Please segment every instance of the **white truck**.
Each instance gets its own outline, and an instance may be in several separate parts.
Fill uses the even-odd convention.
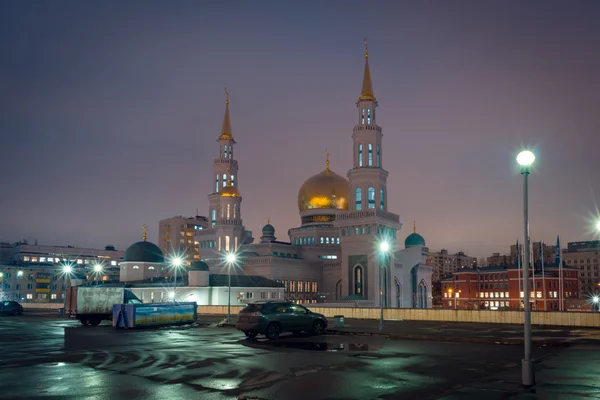
[[[65,312],[72,318],[78,319],[84,325],[98,326],[104,320],[112,320],[113,304],[123,304],[142,303],[130,290],[120,287],[86,286],[73,286],[67,288],[67,294],[65,302]]]

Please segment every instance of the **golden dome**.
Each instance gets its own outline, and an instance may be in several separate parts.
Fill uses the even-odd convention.
[[[223,197],[241,197],[241,196],[238,190],[235,186],[231,186],[231,184],[228,180],[228,184],[226,186],[222,187],[220,195]]]
[[[349,206],[348,202],[349,198],[350,188],[348,180],[328,169],[327,169],[313,176],[306,180],[300,189],[298,195],[298,207],[300,212],[313,209],[329,209],[348,210]]]

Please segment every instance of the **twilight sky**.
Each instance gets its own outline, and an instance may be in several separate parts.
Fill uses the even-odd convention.
[[[0,194],[0,240],[13,241],[25,238],[47,244],[99,247],[112,243],[121,249],[142,238],[142,224],[149,224],[149,239],[158,240],[158,220],[177,215],[208,215],[207,194],[213,190],[212,166],[224,110],[224,86],[230,90],[232,128],[237,143],[235,155],[240,164],[239,183],[245,225],[258,237],[269,216],[279,240],[288,240],[287,228],[298,226],[297,192],[304,180],[325,168],[325,147],[331,152],[331,169],[344,176],[352,163],[352,129],[358,118],[355,103],[360,92],[364,61],[363,37],[368,36],[371,70],[378,107],[378,123],[384,130],[384,168],[388,170],[389,211],[398,213],[405,225],[398,237],[402,239],[411,232],[413,219],[432,250],[465,251],[478,257],[505,251],[522,235],[522,183],[514,157],[523,145],[534,149],[538,158],[530,186],[532,239],[554,243],[559,233],[563,241],[590,240],[592,219],[600,202],[600,3],[596,1],[376,1],[261,1],[176,1],[81,2],[75,1],[4,1],[0,7],[0,166],[3,172]]]

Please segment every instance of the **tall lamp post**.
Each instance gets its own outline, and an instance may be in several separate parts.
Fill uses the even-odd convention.
[[[171,263],[174,270],[174,285],[172,298],[174,302],[176,299],[176,292],[177,286],[178,270],[183,264],[183,260],[181,257],[177,256],[172,259]]]
[[[532,359],[532,341],[531,318],[531,310],[530,295],[531,293],[529,279],[529,226],[528,203],[528,176],[531,171],[531,166],[535,160],[535,155],[530,151],[526,150],[519,153],[516,159],[521,168],[521,173],[523,176],[523,204],[524,226],[524,255],[523,276],[524,282],[523,286],[524,290],[524,357],[522,360],[522,384],[526,387],[530,387],[535,385],[534,365]]]
[[[227,320],[226,318],[227,323],[231,323],[231,270],[232,264],[236,263],[237,257],[235,253],[228,253],[226,256],[226,262],[228,270],[228,299]]]
[[[385,259],[388,253],[389,249],[389,243],[385,240],[380,243],[379,247],[380,253],[380,260],[382,261],[382,265],[380,267],[380,272],[379,276],[380,280],[380,312],[379,331],[383,331],[384,309],[384,284],[385,280],[383,275],[384,271],[385,263]]]

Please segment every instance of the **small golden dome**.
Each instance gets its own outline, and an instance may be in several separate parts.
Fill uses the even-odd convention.
[[[228,180],[228,184],[222,188],[220,195],[223,197],[237,197],[237,198],[241,197],[241,196],[238,190],[235,186],[231,186],[231,184]]]
[[[350,186],[348,180],[327,168],[327,169],[313,176],[306,180],[300,189],[298,195],[298,207],[300,212],[313,209],[329,209],[348,210],[349,206],[348,201],[349,200]]]

